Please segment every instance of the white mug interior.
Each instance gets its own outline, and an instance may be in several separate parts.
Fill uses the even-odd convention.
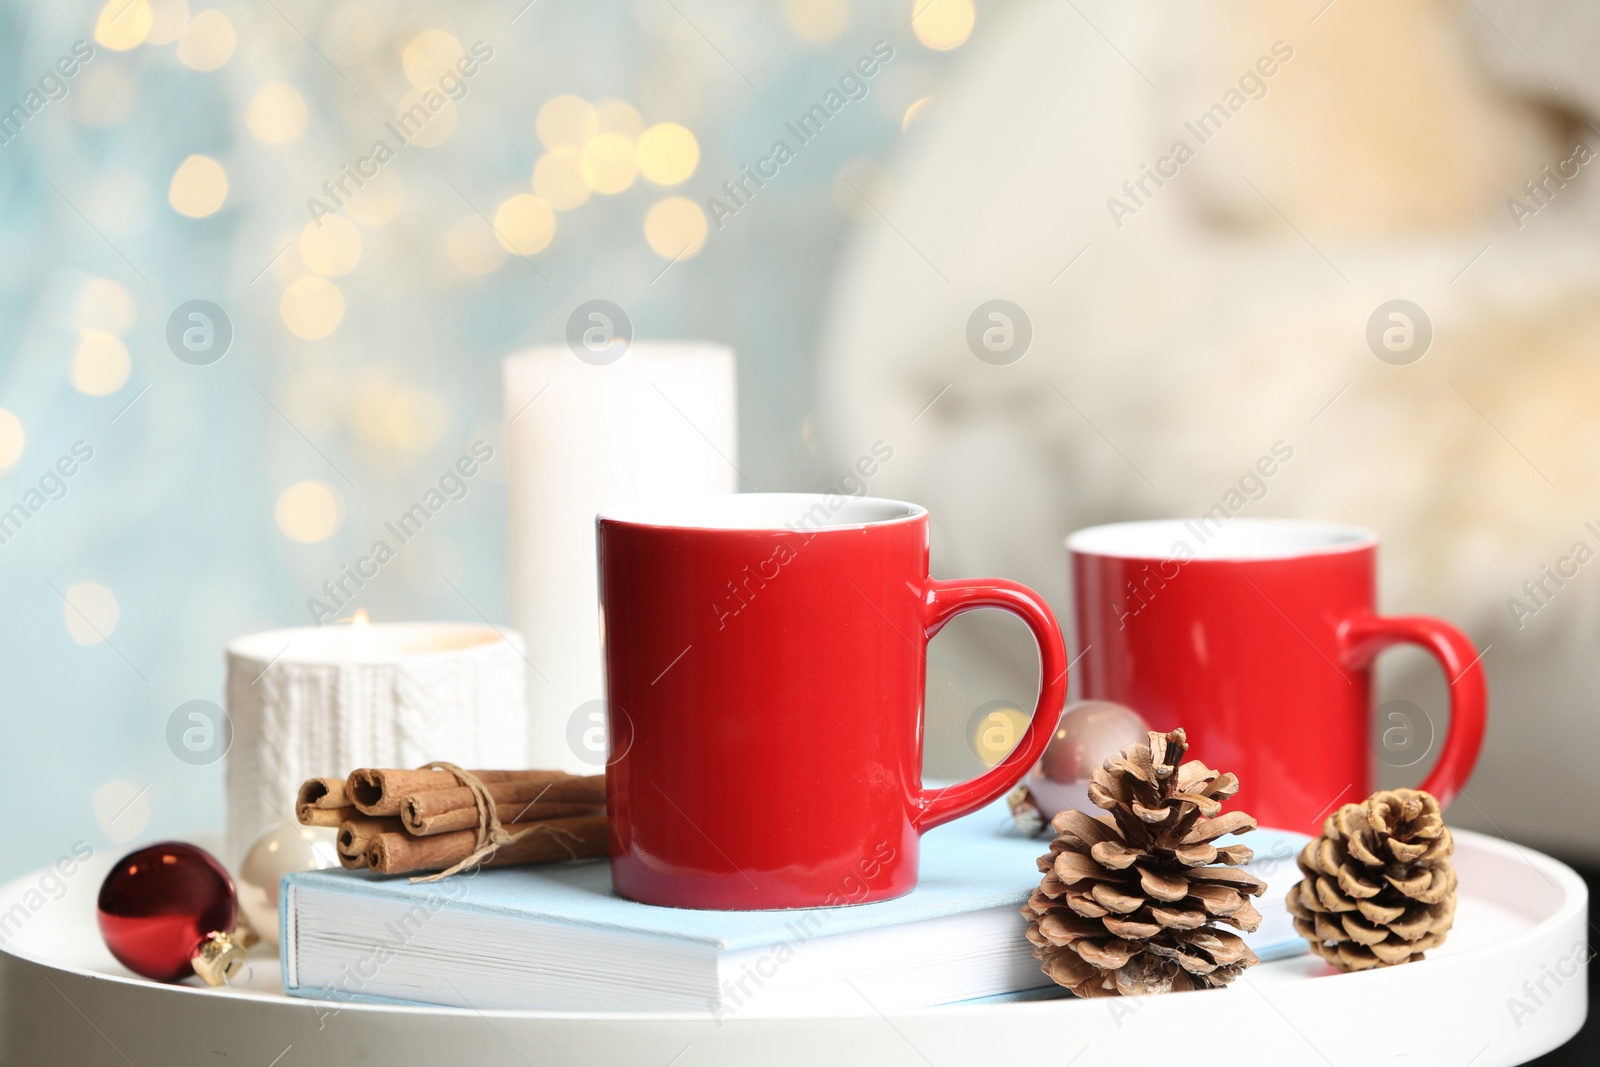
[[[1308,520],[1272,518],[1230,518],[1223,520],[1205,518],[1132,521],[1090,527],[1076,531],[1065,540],[1068,552],[1079,555],[1156,560],[1185,559],[1244,561],[1293,558],[1364,550],[1379,543],[1376,532],[1360,526]]]
[[[666,528],[756,531],[855,529],[915,520],[926,515],[926,509],[916,504],[882,498],[847,496],[841,494],[745,493],[655,499],[639,501],[599,512],[596,520]]]

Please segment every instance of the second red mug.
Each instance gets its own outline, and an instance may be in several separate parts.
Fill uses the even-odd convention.
[[[905,893],[916,885],[920,833],[981,807],[1008,791],[1043,754],[1064,704],[1067,662],[1060,628],[1042,597],[1019,584],[997,579],[942,581],[929,577],[928,512],[913,504],[863,497],[747,494],[654,504],[601,514],[597,530],[610,746],[607,774],[613,884],[620,895],[655,905],[742,910],[814,907],[880,900]],[[1021,617],[1038,643],[1041,669],[1039,698],[1023,740],[1004,760],[975,779],[941,790],[922,785],[924,674],[927,642],[955,614],[982,607],[1000,608]]]
[[[1418,616],[1382,617],[1375,610],[1376,535],[1362,528],[1295,519],[1204,519],[1132,522],[1083,529],[1068,538],[1083,697],[1118,702],[1139,711],[1156,730],[1185,726],[1196,758],[1239,777],[1241,805],[1264,825],[1317,834],[1323,818],[1338,804],[1359,801],[1372,792],[1372,661],[1384,648],[1401,643],[1419,646],[1435,656],[1447,679],[1450,696],[1450,727],[1433,769],[1421,786],[1448,805],[1477,760],[1485,729],[1486,689],[1478,653],[1462,632],[1440,620]]]

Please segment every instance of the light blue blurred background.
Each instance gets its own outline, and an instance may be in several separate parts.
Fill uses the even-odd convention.
[[[764,489],[807,487],[832,477],[811,441],[812,363],[827,283],[848,230],[873,214],[861,199],[885,180],[882,169],[970,27],[970,4],[933,12],[918,39],[909,4],[870,0],[558,2],[351,3],[117,0],[44,6],[18,0],[0,7],[0,108],[21,103],[81,40],[94,54],[0,149],[0,507],[17,502],[79,440],[94,454],[0,549],[0,749],[8,765],[0,796],[13,828],[0,852],[0,879],[50,862],[81,838],[98,849],[220,827],[222,765],[186,766],[166,747],[167,716],[188,699],[221,700],[224,641],[247,631],[310,622],[305,600],[478,437],[500,446],[500,358],[523,345],[559,341],[572,308],[597,296],[623,305],[640,337],[703,337],[731,344],[739,354],[742,469]],[[477,618],[445,578],[495,621],[506,618],[503,453],[402,559],[363,591],[374,618]],[[635,176],[622,190],[555,213],[553,236],[532,216],[500,215],[501,229],[531,254],[507,254],[488,223],[511,197],[530,195],[533,166],[547,151],[535,129],[542,106],[560,93],[589,138],[676,122],[693,133],[699,157],[690,177],[670,187]],[[454,123],[442,144],[405,147],[335,223],[305,238],[309,197],[367,149],[409,90],[436,81],[437,53],[483,41],[494,53],[426,132]],[[881,39],[895,58],[746,208],[701,239],[694,226],[706,202]],[[164,338],[169,314],[188,299],[213,300],[232,321],[233,344],[220,363],[194,367],[175,358]],[[655,240],[645,233],[650,210],[674,195]],[[599,153],[598,182],[629,165]],[[680,146],[656,164],[687,165]]]

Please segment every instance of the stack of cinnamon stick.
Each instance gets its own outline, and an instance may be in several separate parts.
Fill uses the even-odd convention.
[[[347,778],[312,778],[300,788],[295,810],[302,825],[338,827],[337,847],[341,863],[346,869],[370,869],[383,875],[445,870],[472,855],[479,846],[480,808],[473,791],[448,770],[355,769]],[[483,783],[505,830],[513,835],[537,825],[541,832],[528,833],[496,850],[483,864],[489,867],[604,856],[608,848],[604,775],[576,776],[557,771],[479,771],[469,772]]]

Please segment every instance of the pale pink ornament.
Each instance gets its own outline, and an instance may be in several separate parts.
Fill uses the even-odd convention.
[[[1094,771],[1128,744],[1147,740],[1149,726],[1137,712],[1120,704],[1089,699],[1067,706],[1041,759],[1008,798],[1019,828],[1030,834],[1042,833],[1056,814],[1071,809],[1093,813],[1098,810],[1088,798],[1088,786]]]

